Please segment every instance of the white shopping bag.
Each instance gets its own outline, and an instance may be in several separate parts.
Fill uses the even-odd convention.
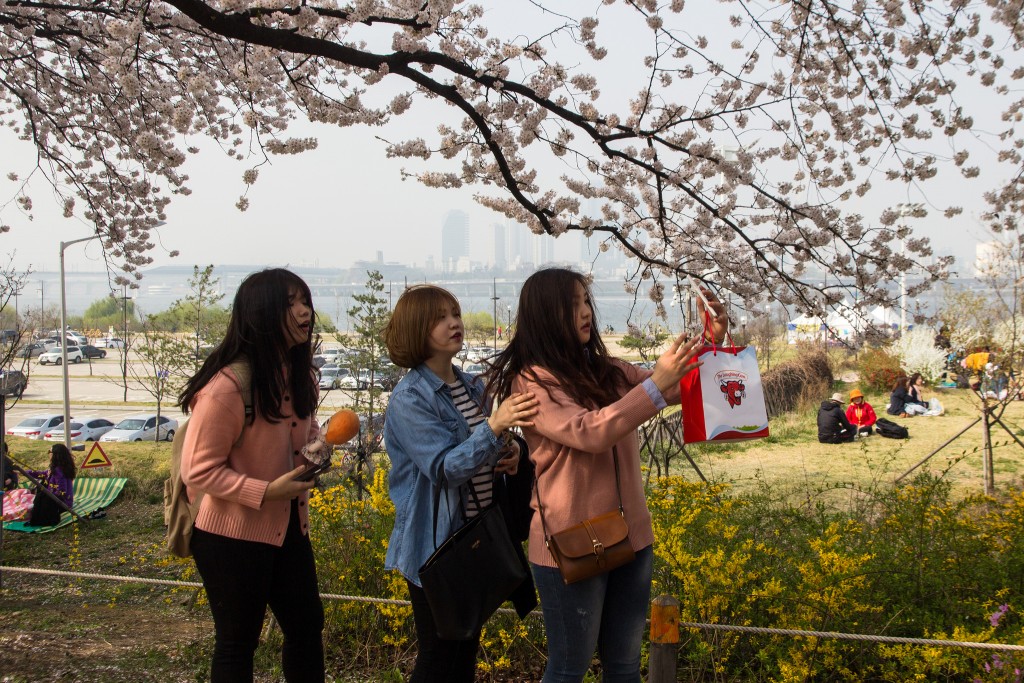
[[[680,382],[682,419],[684,443],[737,441],[766,437],[769,433],[766,405],[754,347],[727,347],[705,346],[697,358],[704,363],[700,368],[687,374]]]

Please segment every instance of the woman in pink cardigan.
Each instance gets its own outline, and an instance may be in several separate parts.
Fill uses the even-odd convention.
[[[268,605],[283,632],[282,669],[288,683],[324,683],[323,633],[324,617],[308,530],[308,492],[314,482],[296,480],[307,462],[300,452],[320,431],[314,417],[319,392],[312,367],[311,330],[315,318],[309,288],[299,277],[284,269],[268,269],[248,276],[237,290],[226,335],[178,398],[183,411],[191,413],[182,453],[181,474],[190,495],[204,493],[191,539],[191,549],[211,607],[216,633],[211,669],[211,683],[253,681],[253,660]],[[249,387],[250,402],[242,398],[243,384]],[[239,378],[239,374],[249,374],[251,381]]]
[[[529,558],[542,605],[548,649],[544,683],[583,681],[596,647],[601,657],[604,681],[640,681],[640,647],[650,599],[654,537],[641,476],[637,427],[671,403],[679,403],[679,379],[697,365],[691,363],[700,349],[698,338],[677,337],[651,372],[610,357],[601,338],[586,279],[578,273],[558,268],[538,271],[526,280],[521,292],[514,337],[495,361],[489,384],[499,401],[516,392],[532,392],[540,402],[533,427],[522,429],[537,473],[532,507],[544,514],[533,514],[529,545]],[[549,536],[588,519],[618,509],[620,499],[636,559],[609,572],[566,586],[545,541]],[[718,315],[712,330],[717,340],[724,336],[726,321],[722,305],[705,291]]]

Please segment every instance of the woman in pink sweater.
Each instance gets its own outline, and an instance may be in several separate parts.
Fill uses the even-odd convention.
[[[211,683],[253,681],[253,659],[268,605],[283,632],[282,668],[288,683],[321,683],[325,680],[322,635],[324,617],[308,530],[308,490],[315,484],[296,480],[307,462],[300,452],[320,431],[314,419],[318,390],[312,365],[311,330],[315,318],[309,288],[299,277],[284,269],[269,269],[249,275],[237,289],[226,336],[187,384],[178,402],[191,415],[183,446],[181,474],[190,494],[204,493],[192,536],[191,549],[209,599],[215,627],[215,642],[211,668]],[[243,385],[247,386],[250,400],[243,398]]]
[[[529,556],[543,611],[549,653],[543,683],[583,681],[596,648],[600,653],[604,681],[640,681],[640,648],[650,597],[654,536],[644,494],[636,429],[669,403],[679,403],[679,379],[697,365],[691,363],[700,349],[699,339],[676,338],[651,372],[610,357],[601,337],[585,276],[562,268],[537,271],[523,284],[513,339],[495,361],[489,386],[499,400],[518,392],[532,392],[540,402],[533,426],[523,430],[537,474],[532,507],[543,511],[533,515],[529,545]],[[592,578],[566,585],[546,544],[546,538],[582,521],[618,509],[620,501],[636,558],[628,564]],[[724,337],[726,321],[722,305],[705,291],[719,315],[712,328],[716,340]]]

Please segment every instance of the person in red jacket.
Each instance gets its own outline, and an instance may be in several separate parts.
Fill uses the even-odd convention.
[[[859,434],[866,435],[871,435],[873,432],[873,426],[877,419],[875,412],[871,405],[865,400],[861,391],[857,389],[850,391],[850,402],[846,412],[847,420],[857,428]]]

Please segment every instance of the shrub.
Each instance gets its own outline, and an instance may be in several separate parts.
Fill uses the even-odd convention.
[[[897,357],[882,349],[870,349],[863,354],[860,365],[860,377],[862,385],[880,391],[887,392],[891,390],[897,378],[905,374]]]
[[[825,352],[815,347],[807,346],[799,349],[797,358],[777,366],[765,374],[762,379],[768,416],[774,417],[820,400],[822,396],[830,392],[833,381],[833,374],[829,358]]]
[[[907,332],[892,345],[892,352],[899,358],[900,364],[907,374],[920,373],[927,382],[935,382],[945,370],[946,352],[936,347],[934,343],[934,331],[924,327],[911,330]]]

